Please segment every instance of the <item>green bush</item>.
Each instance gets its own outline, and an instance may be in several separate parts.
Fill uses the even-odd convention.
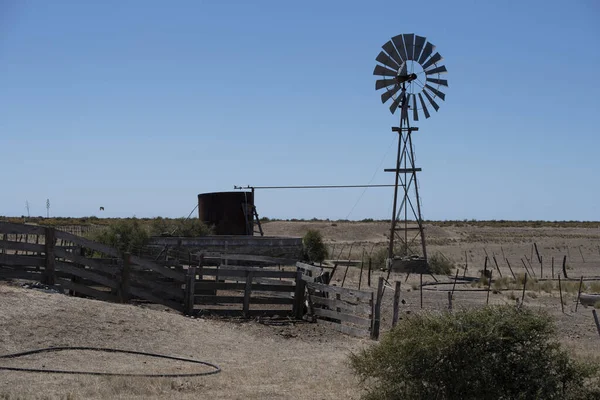
[[[432,274],[447,275],[451,273],[454,267],[454,265],[440,254],[435,254],[428,259],[429,269]]]
[[[510,306],[499,306],[444,314],[424,313],[410,316],[404,319],[377,344],[351,355],[350,363],[366,390],[364,399],[584,399],[599,396],[597,368],[571,358],[554,339],[554,328],[549,315],[524,309],[520,310]]]
[[[153,236],[161,236],[165,235],[168,236],[191,237],[206,236],[212,234],[212,229],[197,218],[191,218],[187,219],[185,218],[167,219],[160,217],[153,219],[150,223],[150,234]]]
[[[148,231],[140,221],[135,219],[130,219],[120,220],[112,224],[101,230],[93,232],[89,235],[90,239],[118,249],[122,252],[127,252],[138,253],[147,243],[149,238]]]
[[[311,262],[322,262],[328,255],[327,249],[324,243],[323,238],[319,230],[311,230],[307,231],[302,240],[303,244],[303,260]]]

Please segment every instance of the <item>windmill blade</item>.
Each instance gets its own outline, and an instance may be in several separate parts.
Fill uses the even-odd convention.
[[[403,60],[398,53],[395,48],[391,41],[388,41],[387,43],[382,46],[382,47],[387,54],[399,65],[401,65],[403,61]]]
[[[406,76],[408,75],[407,68],[407,64],[405,61],[402,65],[398,74],[400,76]]]
[[[401,87],[400,85],[397,85],[391,89],[389,89],[384,93],[381,96],[382,103],[384,103],[388,101]]]
[[[426,40],[426,38],[421,36],[416,35],[415,38],[415,44],[413,60],[418,60],[421,53]]]
[[[418,94],[418,95],[422,108],[423,111],[425,115],[426,119],[430,118],[430,114],[421,95],[421,93]]]
[[[412,99],[413,109],[413,119],[414,121],[418,121],[419,120],[418,116],[418,112],[417,107],[416,98],[415,94],[410,94],[409,97],[410,95]]]
[[[448,72],[445,66],[441,66],[431,70],[425,71],[425,73],[426,75],[439,74]]]
[[[428,68],[432,65],[442,60],[443,58],[440,54],[436,52],[426,63],[422,65],[422,67],[424,70]]]
[[[394,37],[393,36],[392,41],[398,52],[403,60],[407,60],[406,48],[405,47],[402,37],[402,35],[398,35]]]
[[[432,82],[432,83],[447,87],[448,87],[448,81],[446,80],[431,78],[427,77],[426,80],[428,82]]]
[[[425,61],[431,54],[434,51],[435,47],[432,43],[428,42],[425,46],[421,55],[418,61],[418,63],[422,65]]]
[[[393,59],[388,56],[385,52],[381,51],[376,58],[377,61],[391,69],[398,70],[400,67]]]
[[[388,86],[396,85],[398,82],[394,79],[382,79],[380,80],[376,80],[376,90],[378,90],[384,88]]]
[[[437,112],[439,110],[439,106],[428,93],[427,91],[423,90],[423,92],[422,92],[426,97]]]
[[[397,76],[397,71],[391,70],[380,65],[376,65],[375,69],[374,70],[373,75],[391,76],[393,77]]]
[[[402,97],[403,96],[398,96],[391,105],[389,109],[393,115],[398,108],[400,104]]]
[[[426,88],[436,95],[438,97],[442,99],[443,100],[445,100],[445,94],[442,92],[434,88],[427,84],[425,84],[425,88]]]
[[[404,43],[406,48],[407,56],[407,60],[413,60],[414,40],[415,35],[413,34],[403,34]]]

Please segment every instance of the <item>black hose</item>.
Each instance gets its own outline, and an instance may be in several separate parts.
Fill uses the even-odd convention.
[[[104,352],[130,354],[147,356],[204,365],[214,369],[211,371],[194,373],[178,374],[144,374],[122,373],[96,372],[84,371],[54,370],[0,366],[0,370],[49,373],[72,374],[83,375],[106,376],[139,377],[166,377],[170,378],[181,377],[191,377],[211,375],[221,372],[221,368],[214,364],[208,362],[196,360],[151,353],[107,348],[89,347],[51,347],[0,356],[0,359],[9,359],[34,354],[49,352],[56,352],[66,350],[86,350]]]

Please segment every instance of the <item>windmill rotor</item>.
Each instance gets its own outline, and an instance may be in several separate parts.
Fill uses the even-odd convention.
[[[384,90],[380,97],[383,104],[390,102],[390,111],[393,115],[400,107],[405,115],[415,121],[419,121],[419,114],[424,115],[426,119],[431,116],[430,109],[438,111],[439,107],[437,100],[445,101],[445,93],[441,90],[448,86],[448,81],[440,76],[448,72],[443,63],[443,58],[434,45],[424,37],[410,33],[395,36],[385,43],[376,58],[378,63],[375,67],[373,74],[380,77],[375,84],[376,90]]]

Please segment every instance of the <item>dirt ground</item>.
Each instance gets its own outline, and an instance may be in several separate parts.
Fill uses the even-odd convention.
[[[0,354],[54,346],[91,346],[150,352],[207,361],[219,365],[223,370],[221,374],[194,378],[125,378],[64,375],[0,371],[0,399],[86,399],[90,398],[143,399],[151,398],[278,399],[357,399],[360,395],[357,382],[346,364],[349,353],[370,344],[371,340],[353,338],[307,322],[229,321],[189,318],[158,307],[113,304],[24,288],[5,283],[0,285]],[[486,252],[490,259],[490,267],[496,274],[497,270],[491,259],[496,256],[501,274],[510,276],[507,258],[516,274],[525,272],[521,259],[540,277],[540,264],[531,252],[534,241],[542,257],[544,278],[551,278],[551,258],[555,257],[555,276],[561,268],[563,255],[567,255],[568,276],[574,280],[564,282],[564,314],[561,309],[560,295],[556,287],[549,291],[542,290],[540,285],[526,292],[524,303],[526,307],[545,310],[555,317],[560,340],[577,355],[598,360],[600,340],[592,318],[591,308],[579,306],[575,313],[576,280],[582,275],[589,279],[600,276],[600,229],[596,227],[578,228],[455,226],[430,226],[426,227],[430,254],[440,253],[453,262],[461,275],[475,275],[483,266]],[[113,371],[136,373],[198,371],[197,367],[173,361],[159,361],[138,356],[80,351],[75,352],[37,355],[15,360],[0,360],[0,365],[76,370]],[[387,230],[386,223],[278,222],[263,224],[266,235],[301,236],[309,228],[320,229],[331,248],[345,246],[345,253],[353,245],[352,253],[340,257],[358,259],[375,248],[385,246]],[[382,309],[382,331],[391,329],[393,286],[396,280],[402,281],[400,319],[422,310],[441,311],[448,309],[448,291],[452,289],[452,278],[436,275],[437,285],[431,276],[424,275],[424,291],[419,291],[419,275],[391,274],[385,292]],[[483,306],[488,294],[484,287],[468,284],[457,284],[452,305],[455,309]],[[489,292],[489,304],[515,304],[522,294],[518,290],[502,289]],[[358,288],[360,268],[349,268],[343,287]],[[370,288],[365,270],[361,282],[361,289],[374,290],[379,275],[388,276],[385,272],[373,271]],[[341,268],[334,278],[334,284],[340,285],[344,275]],[[468,269],[465,274],[465,251],[468,259]],[[585,281],[589,288],[595,282]]]
[[[155,353],[207,361],[222,367],[221,374],[191,378],[134,378],[100,377],[0,371],[0,399],[86,399],[99,398],[122,399],[192,399],[202,398],[225,399],[320,399],[357,398],[357,385],[346,364],[348,353],[369,341],[347,337],[324,329],[316,324],[302,323],[279,325],[262,324],[256,321],[240,322],[194,319],[161,309],[156,310],[139,306],[114,304],[0,284],[0,354],[4,354],[54,346],[81,346],[104,347]],[[63,353],[51,353],[11,360],[0,360],[2,366],[138,373],[182,373],[208,370],[175,361],[159,361],[141,356],[96,353],[87,351],[70,351]]]

